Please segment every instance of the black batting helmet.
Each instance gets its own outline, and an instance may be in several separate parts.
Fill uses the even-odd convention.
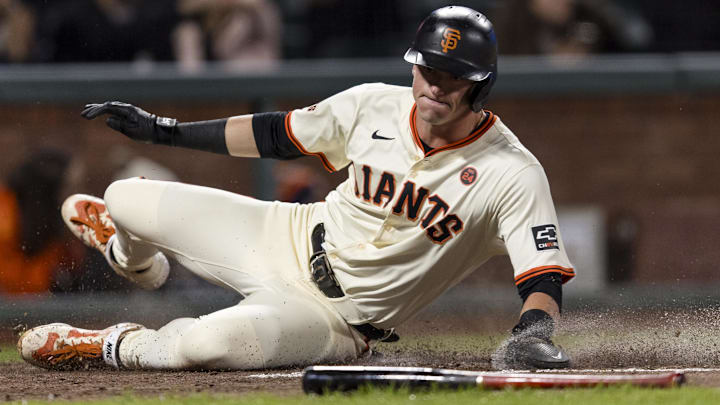
[[[471,109],[476,112],[481,110],[488,97],[497,75],[497,40],[491,23],[484,15],[470,8],[459,6],[447,6],[434,11],[420,24],[413,42],[403,58],[408,62],[448,72],[458,77],[478,82],[471,91]]]

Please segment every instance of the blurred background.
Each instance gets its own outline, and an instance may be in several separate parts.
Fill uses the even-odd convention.
[[[78,116],[85,103],[120,100],[140,105],[148,111],[186,121],[211,119],[253,112],[297,109],[361,82],[377,82],[410,85],[410,66],[401,59],[420,21],[431,11],[449,3],[427,0],[343,1],[331,0],[0,0],[0,150],[0,304],[0,319],[5,327],[52,321],[112,323],[125,320],[142,321],[154,326],[179,316],[200,314],[238,302],[239,296],[203,283],[175,264],[169,283],[157,292],[141,292],[110,271],[100,256],[73,239],[60,220],[59,207],[65,196],[77,192],[101,195],[112,180],[140,175],[209,186],[266,199],[303,202],[319,200],[347,176],[345,170],[329,175],[313,157],[289,162],[257,161],[136,143],[106,128],[101,120],[88,122]],[[712,1],[588,0],[480,0],[455,2],[484,12],[494,23],[499,43],[499,77],[487,108],[499,115],[543,164],[549,178],[567,248],[579,275],[565,290],[566,309],[621,306],[717,305],[720,300],[720,246],[720,136],[720,4]],[[518,310],[520,306],[508,258],[496,258],[440,300],[430,311]]]

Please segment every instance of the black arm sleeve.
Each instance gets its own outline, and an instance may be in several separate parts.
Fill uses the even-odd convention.
[[[519,294],[524,303],[530,295],[535,292],[542,292],[553,298],[557,303],[560,310],[562,309],[562,279],[560,273],[545,273],[529,279],[521,283],[517,286]]]
[[[172,130],[169,137],[160,137],[158,143],[223,154],[229,154],[226,143],[225,136],[225,128],[228,118],[215,120],[184,123],[178,123]],[[166,129],[160,128],[162,135]]]
[[[291,140],[287,134],[285,127],[285,118],[288,112],[271,112],[269,113],[258,113],[253,115],[252,124],[256,145],[261,158],[272,158],[284,160],[294,159],[304,155]]]

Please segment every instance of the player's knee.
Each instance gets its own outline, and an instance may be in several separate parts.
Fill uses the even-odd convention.
[[[198,321],[181,336],[177,348],[178,354],[189,369],[257,369],[265,367],[262,350],[255,332],[248,322],[242,322],[235,319],[224,323]]]
[[[114,181],[107,188],[104,195],[104,199],[108,210],[115,223],[130,232],[139,235],[145,235],[149,232],[152,232],[157,221],[157,206],[165,188],[165,183],[137,178]]]
[[[104,201],[115,222],[121,221],[121,218],[126,210],[123,208],[128,206],[127,200],[133,196],[133,184],[135,179],[116,180],[107,187],[104,196]]]

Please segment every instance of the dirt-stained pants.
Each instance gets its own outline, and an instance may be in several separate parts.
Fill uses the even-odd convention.
[[[159,250],[207,281],[235,290],[246,298],[237,305],[197,318],[176,319],[158,330],[145,329],[129,333],[122,341],[119,349],[121,364],[126,368],[161,369],[254,369],[350,360],[355,358],[367,347],[359,336],[330,305],[311,281],[307,263],[311,254],[310,233],[317,222],[318,204],[307,205],[262,201],[224,191],[179,183],[138,179],[116,181],[108,187],[104,199],[117,228],[117,247],[130,263],[145,262]]]

